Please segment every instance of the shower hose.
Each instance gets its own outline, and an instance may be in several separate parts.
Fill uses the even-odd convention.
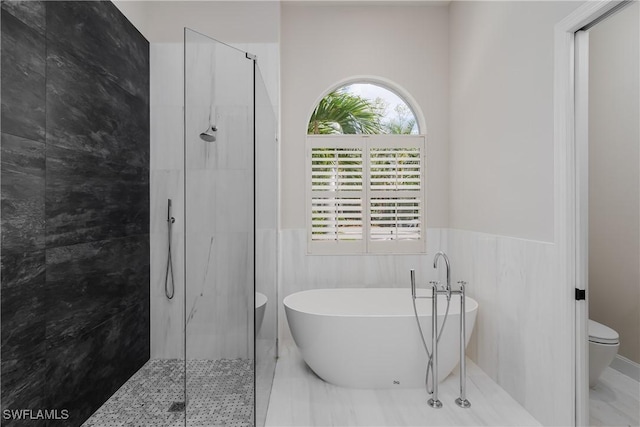
[[[168,254],[166,271],[165,278],[165,294],[168,299],[172,299],[174,297],[175,289],[174,276],[173,272],[172,259],[171,246],[172,238],[171,240],[172,232],[172,226],[175,221],[175,217],[171,217],[167,219],[168,225]],[[171,277],[171,285],[169,285],[169,274]]]
[[[433,384],[431,384],[431,388],[429,388],[429,373],[431,369],[431,371],[433,376],[433,354],[429,350],[420,324],[416,306],[415,298],[412,298],[413,308],[418,329],[422,343],[428,358],[428,362],[425,377],[425,387],[428,394],[433,394]],[[447,297],[447,303],[444,320],[437,335],[437,343],[439,343],[443,330],[447,320],[450,304],[450,294]],[[432,316],[434,315],[432,312]],[[435,315],[437,316],[437,312]]]

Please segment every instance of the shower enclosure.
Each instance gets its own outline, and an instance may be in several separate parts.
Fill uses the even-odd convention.
[[[253,425],[256,421],[256,401],[260,408],[259,424],[263,424],[275,361],[275,311],[266,303],[265,317],[260,316],[260,332],[255,327],[256,290],[261,290],[260,298],[275,301],[275,226],[276,216],[275,119],[255,56],[185,28],[184,57],[184,227],[185,291],[184,296],[186,425]],[[259,368],[259,379],[256,385],[256,364]]]
[[[151,47],[152,76],[151,81],[152,120],[158,128],[151,138],[151,227],[151,359],[88,421],[87,426],[98,426],[113,420],[163,426],[241,426],[264,425],[275,364],[276,340],[276,311],[272,302],[276,300],[277,149],[275,115],[255,58],[250,54],[185,28],[183,44],[159,44]],[[173,128],[176,115],[182,116],[184,133],[181,139]],[[257,319],[253,310],[259,300],[259,306]],[[176,83],[184,90],[176,92]],[[174,64],[183,62],[182,70]]]
[[[254,93],[255,113],[255,209],[256,213],[255,224],[255,287],[256,291],[255,348],[255,390],[256,426],[264,426],[275,371],[277,348],[277,268],[278,243],[277,238],[278,198],[278,148],[276,115],[257,61],[255,65],[255,89]]]
[[[151,227],[151,359],[88,421],[87,426],[98,426],[115,418],[121,421],[163,426],[241,426],[264,425],[275,364],[276,338],[276,311],[271,302],[276,301],[277,148],[275,115],[256,60],[252,55],[186,28],[182,44],[159,44],[151,47],[152,76],[151,81],[152,120],[157,127],[151,139]],[[177,114],[183,122],[182,137],[173,130]],[[256,318],[253,310],[259,300],[260,307]],[[119,415],[129,412],[125,420]]]
[[[113,425],[202,426],[220,425],[239,426],[263,425],[275,364],[275,349],[277,152],[275,117],[255,57],[187,29],[182,43],[149,43],[111,1],[1,1],[1,110],[0,302],[0,426],[34,425],[97,426]],[[260,327],[254,327],[255,288],[260,292]]]
[[[246,53],[185,28],[185,93],[184,180],[185,202],[185,331],[186,419],[203,421],[210,415],[209,422],[214,425],[240,420],[253,423],[253,345],[254,257],[254,157],[253,60],[248,59]],[[227,409],[225,415],[217,414],[218,407]],[[232,407],[225,401],[231,397],[235,401]]]

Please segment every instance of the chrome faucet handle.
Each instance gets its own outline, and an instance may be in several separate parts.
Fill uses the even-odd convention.
[[[464,290],[466,286],[469,283],[467,282],[462,280],[457,282],[460,286],[460,290]]]
[[[436,290],[436,292],[442,292],[446,291],[446,289],[445,285],[442,285],[440,281],[430,281],[429,284],[430,284],[432,288]]]

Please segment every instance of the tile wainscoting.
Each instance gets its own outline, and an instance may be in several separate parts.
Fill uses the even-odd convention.
[[[573,423],[574,366],[573,357],[574,338],[572,334],[573,314],[566,311],[565,299],[557,297],[562,292],[571,292],[559,281],[557,250],[556,244],[468,231],[449,229],[448,234],[449,253],[455,277],[467,277],[469,296],[478,301],[479,309],[475,330],[467,351],[469,356],[488,374],[544,425],[569,425]]]
[[[439,250],[446,251],[451,260],[452,283],[462,280],[468,281],[468,295],[479,302],[478,318],[467,352],[470,358],[544,425],[570,425],[573,419],[573,338],[567,325],[573,325],[573,313],[567,313],[561,299],[553,297],[560,292],[570,292],[562,287],[557,274],[557,249],[555,244],[453,229],[431,228],[427,231],[428,255],[381,255],[315,256],[307,255],[306,229],[281,229],[279,297],[279,339],[290,342],[291,337],[282,303],[283,298],[294,292],[311,289],[349,287],[406,287],[409,299],[409,270],[415,268],[418,286],[426,287],[429,280],[444,280],[444,268],[433,269],[433,255]]]

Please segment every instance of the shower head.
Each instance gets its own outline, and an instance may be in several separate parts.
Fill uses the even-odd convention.
[[[215,125],[211,125],[207,130],[199,135],[202,140],[208,142],[212,142],[216,141],[216,138],[217,128]]]

